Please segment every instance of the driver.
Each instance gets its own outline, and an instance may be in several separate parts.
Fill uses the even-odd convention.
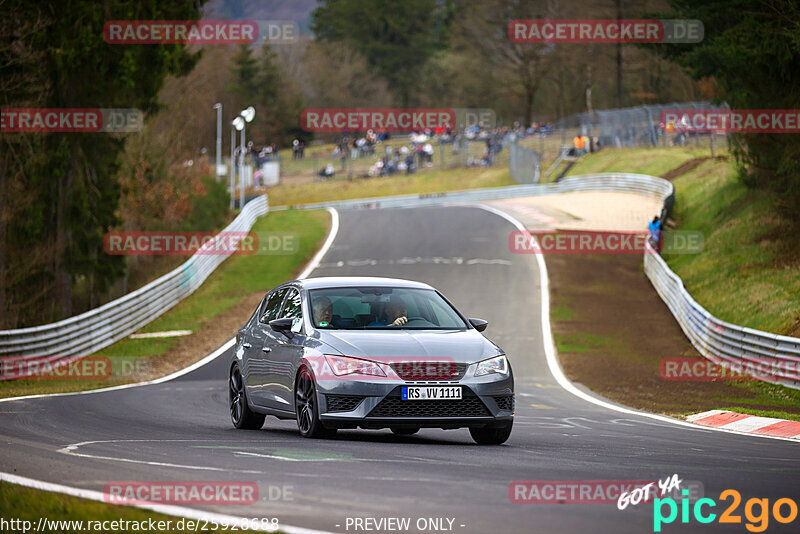
[[[407,308],[405,302],[399,297],[393,296],[386,305],[385,308],[386,321],[380,321],[372,323],[367,326],[402,326],[408,321],[407,314]]]
[[[332,326],[333,315],[332,310],[332,301],[327,297],[322,297],[313,301],[313,314],[317,326]]]

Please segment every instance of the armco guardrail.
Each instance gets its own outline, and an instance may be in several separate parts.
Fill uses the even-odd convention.
[[[181,266],[139,289],[111,302],[82,314],[55,323],[34,327],[0,331],[0,357],[20,357],[51,362],[68,361],[91,354],[129,335],[158,317],[198,288],[205,280],[230,254],[230,250],[225,254],[211,254],[195,253]],[[262,196],[247,203],[242,211],[224,231],[229,232],[248,232],[258,217],[267,213],[269,209],[267,197]]]
[[[732,370],[755,371],[757,378],[767,379],[800,390],[800,339],[769,333],[731,324],[716,318],[696,302],[685,288],[683,282],[667,265],[661,256],[654,252],[644,254],[644,270],[656,290],[675,317],[684,332],[698,351],[709,360]]]
[[[271,209],[319,209],[331,207],[337,209],[356,209],[413,207],[454,203],[477,202],[509,198],[583,191],[607,191],[634,192],[653,195],[665,199],[665,207],[671,208],[674,197],[674,189],[671,183],[665,180],[645,175],[622,173],[601,173],[603,174],[583,175],[568,177],[557,183],[539,184],[530,184],[493,188],[386,197],[377,197],[276,207]]]
[[[669,269],[662,257],[652,250],[644,255],[645,273],[692,343],[702,355],[716,363],[730,367],[752,365],[759,369],[769,371],[768,376],[789,387],[800,388],[800,339],[777,335],[729,324],[716,318],[698,304],[685,289],[679,277]],[[620,173],[603,173],[568,177],[557,183],[524,185],[433,194],[369,198],[346,201],[301,205],[294,208],[315,209],[326,207],[342,209],[409,207],[441,204],[477,202],[496,199],[584,191],[622,191],[656,195],[664,201],[660,217],[665,221],[674,206],[674,187],[669,181],[647,175]]]

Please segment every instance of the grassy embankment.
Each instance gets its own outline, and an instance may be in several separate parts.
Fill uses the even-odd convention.
[[[748,189],[736,178],[736,168],[731,160],[724,158],[711,159],[709,149],[685,148],[607,150],[586,157],[571,170],[571,175],[599,172],[631,172],[670,177],[676,188],[676,204],[673,216],[680,230],[701,231],[704,237],[704,250],[700,254],[666,256],[667,263],[683,280],[687,289],[700,304],[720,319],[739,325],[786,335],[800,337],[800,245],[786,231],[773,206],[776,199],[769,194]],[[708,383],[693,382],[699,398],[719,409],[728,409],[744,413],[800,420],[800,391],[756,381],[730,382],[708,394],[702,392]],[[572,334],[555,334],[559,352],[591,358],[593,354],[614,354],[614,366],[620,369],[642,359],[633,346],[605,336]],[[677,414],[698,412],[696,400],[683,391],[680,398],[664,393],[661,405],[648,405],[647,409]],[[569,299],[553,301],[552,317],[555,324],[580,321],[583,312],[571,305]],[[624,292],[627,288],[598,285],[595,290],[598,301],[614,291]],[[635,403],[633,393],[628,397],[620,387],[618,401]],[[586,386],[592,387],[591,378],[581,377]],[[656,360],[654,372],[658,373]]]

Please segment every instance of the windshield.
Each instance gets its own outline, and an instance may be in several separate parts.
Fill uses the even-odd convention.
[[[437,329],[441,330],[466,329],[466,324],[452,306],[434,290],[379,287],[362,287],[348,288],[344,287],[312,290],[309,292],[312,306],[312,320],[315,328],[348,330],[355,329]]]

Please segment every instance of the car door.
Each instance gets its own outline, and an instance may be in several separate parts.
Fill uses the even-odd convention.
[[[271,406],[267,392],[267,386],[270,379],[269,372],[270,372],[269,351],[264,349],[275,344],[274,333],[269,325],[269,321],[277,318],[284,298],[289,288],[278,288],[267,297],[259,315],[248,330],[243,346],[245,351],[245,379],[249,399],[255,404],[261,406]]]
[[[267,389],[267,396],[275,403],[270,406],[285,410],[293,410],[293,385],[295,373],[303,354],[303,349],[305,337],[303,325],[302,297],[299,290],[293,287],[287,292],[279,318],[289,318],[293,319],[290,337],[281,333],[273,332],[276,342],[271,351],[271,373]]]

